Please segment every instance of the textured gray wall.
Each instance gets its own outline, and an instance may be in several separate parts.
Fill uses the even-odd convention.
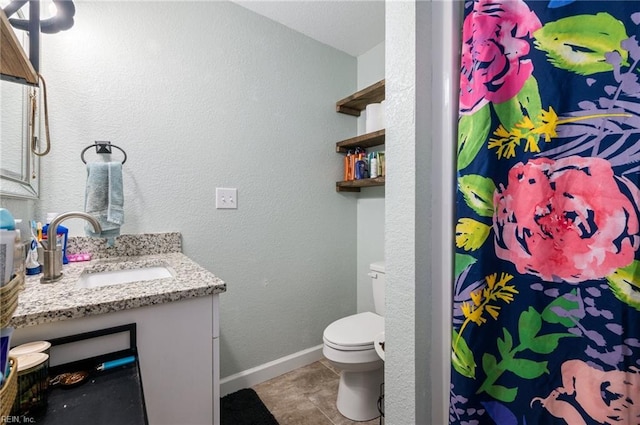
[[[349,196],[356,196],[357,202],[357,312],[374,311],[374,306],[371,279],[368,275],[370,263],[384,260],[384,246],[385,188],[383,186],[363,189],[358,193]],[[383,42],[358,57],[358,91],[385,78],[385,43]],[[358,119],[358,134],[365,134],[366,111]],[[387,147],[382,145],[371,150],[383,150]]]
[[[53,152],[43,159],[42,195],[37,214],[83,208],[86,170],[79,157],[81,149],[97,140],[108,140],[128,151],[124,172],[126,222],[122,233],[182,231],[185,254],[228,282],[228,293],[221,295],[221,376],[224,377],[322,343],[322,330],[332,321],[356,311],[356,199],[335,193],[335,182],[341,175],[342,163],[334,150],[334,142],[355,135],[356,120],[335,112],[335,102],[356,90],[356,59],[228,2],[79,2],[74,27],[68,31],[42,37],[42,71],[48,84]],[[215,187],[238,187],[238,210],[215,210]],[[83,222],[70,219],[71,233],[81,234]],[[99,157],[88,151],[85,158],[96,161]]]

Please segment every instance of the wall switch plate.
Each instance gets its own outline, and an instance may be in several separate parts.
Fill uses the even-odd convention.
[[[237,188],[216,188],[216,209],[237,209]]]

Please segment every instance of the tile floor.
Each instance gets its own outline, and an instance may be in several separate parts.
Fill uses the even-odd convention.
[[[263,402],[281,425],[348,425],[352,424],[371,425],[379,425],[381,420],[377,419],[366,422],[354,422],[342,416],[338,411],[335,404],[339,381],[339,373],[324,359],[257,385],[253,387]]]

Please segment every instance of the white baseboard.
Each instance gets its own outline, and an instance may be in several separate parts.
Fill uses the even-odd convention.
[[[321,344],[275,360],[241,372],[231,375],[220,380],[220,395],[223,396],[234,392],[244,388],[248,388],[296,369],[307,365],[322,359],[323,358],[322,349],[323,345]]]

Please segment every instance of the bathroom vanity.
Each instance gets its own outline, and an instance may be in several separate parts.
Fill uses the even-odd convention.
[[[181,253],[180,234],[165,234],[120,236],[114,248],[99,248],[90,262],[71,263],[63,266],[63,280],[50,284],[41,284],[38,276],[28,277],[11,324],[16,328],[11,342],[12,346],[36,340],[44,340],[132,323],[137,323],[137,345],[146,408],[150,424],[219,424],[219,347],[218,296],[227,289],[225,283]],[[97,274],[122,270],[143,269],[160,265],[171,271],[172,276],[93,287],[81,287],[81,281],[89,271]],[[122,349],[127,338],[115,336],[65,350],[51,351],[51,366]],[[83,243],[93,243],[80,237],[77,246],[70,245],[69,252],[90,251]]]

